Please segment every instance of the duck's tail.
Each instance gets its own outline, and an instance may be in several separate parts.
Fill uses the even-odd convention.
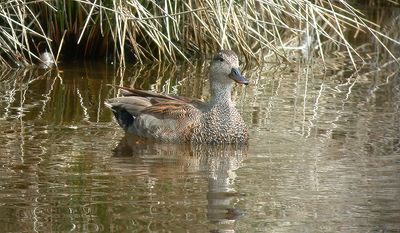
[[[135,117],[131,114],[124,108],[117,104],[107,101],[103,104],[111,109],[114,115],[117,122],[124,131],[127,132],[131,130],[128,130],[132,127],[135,119]]]

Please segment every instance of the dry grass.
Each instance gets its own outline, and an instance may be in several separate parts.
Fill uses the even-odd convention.
[[[131,60],[142,63],[149,61],[167,61],[172,62],[182,58],[187,60],[194,55],[206,56],[221,48],[231,48],[240,52],[248,60],[256,60],[260,62],[272,58],[282,62],[289,61],[294,51],[300,51],[304,58],[309,59],[317,57],[325,61],[326,52],[339,51],[349,57],[354,66],[366,57],[351,45],[349,31],[368,35],[394,59],[395,56],[387,46],[400,43],[390,37],[377,25],[363,17],[362,13],[344,1],[323,0],[315,1],[291,0],[260,0],[238,1],[229,0],[179,1],[151,1],[73,0],[69,1],[53,0],[39,0],[27,2],[18,0],[8,0],[0,4],[0,63],[4,66],[27,66],[41,62],[40,53],[48,51],[54,60],[73,58],[92,57],[105,59],[122,65]]]

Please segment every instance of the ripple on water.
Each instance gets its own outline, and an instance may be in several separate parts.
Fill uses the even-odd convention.
[[[234,96],[250,130],[251,140],[248,148],[194,146],[143,142],[123,134],[112,118],[111,112],[102,105],[105,99],[114,96],[115,90],[105,84],[114,82],[114,77],[96,78],[89,72],[85,78],[65,69],[63,83],[58,79],[39,79],[27,85],[32,93],[23,100],[16,98],[0,98],[0,225],[5,232],[132,232],[136,231],[205,232],[213,230],[247,232],[394,232],[399,231],[400,207],[398,200],[400,193],[399,99],[398,83],[390,78],[382,88],[375,83],[379,78],[365,77],[362,82],[350,83],[316,74],[312,78],[304,76],[305,67],[300,67],[295,75],[269,66],[267,71],[247,88],[235,88]],[[203,90],[196,85],[203,82],[194,78],[185,80],[172,79],[167,82],[162,81],[151,86],[159,90],[182,90],[193,96]],[[134,76],[136,69],[125,80],[126,84],[147,89],[151,84]],[[1,96],[8,96],[12,94],[0,88]],[[259,73],[248,71],[248,77],[256,77]]]

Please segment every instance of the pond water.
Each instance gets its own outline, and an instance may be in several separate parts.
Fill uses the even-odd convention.
[[[249,232],[400,232],[400,83],[396,65],[388,65],[381,69],[368,67],[358,77],[350,68],[324,71],[300,64],[285,65],[267,64],[262,68],[245,70],[244,74],[252,81],[248,87],[237,86],[233,95],[250,131],[250,143],[248,147],[210,146],[196,146],[143,142],[123,133],[104,104],[104,100],[117,95],[117,90],[108,84],[129,86],[207,99],[206,63],[191,65],[141,67],[135,66],[117,70],[102,63],[71,63],[61,66],[58,71],[37,69],[0,71],[0,220],[1,232]]]

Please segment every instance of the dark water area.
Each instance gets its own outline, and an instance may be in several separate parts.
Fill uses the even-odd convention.
[[[243,72],[252,81],[248,87],[236,86],[233,96],[250,132],[250,143],[248,147],[215,146],[197,146],[144,142],[122,132],[103,103],[108,98],[116,96],[118,91],[108,84],[128,86],[207,99],[208,87],[204,77],[207,63],[195,64],[196,69],[187,64],[172,66],[129,67],[117,70],[102,63],[71,63],[60,66],[59,71],[42,69],[0,71],[0,220],[1,232],[256,232],[400,232],[400,84],[397,66],[393,64],[380,69],[368,67],[357,76],[352,70],[323,70],[300,64],[285,65],[267,64],[262,69],[248,69]]]

